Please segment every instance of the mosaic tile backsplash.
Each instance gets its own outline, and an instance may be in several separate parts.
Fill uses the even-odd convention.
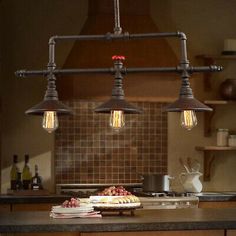
[[[167,113],[162,111],[167,104],[155,102],[137,102],[133,104],[143,109],[144,112],[140,115],[125,115],[125,121],[126,125],[122,130],[118,131],[112,130],[109,125],[109,114],[98,114],[93,112],[93,109],[101,104],[98,102],[74,100],[65,103],[72,108],[75,114],[71,116],[60,117],[60,126],[55,135],[55,169],[56,183],[121,183],[135,183],[140,182],[140,174],[150,174],[154,173],[167,174]]]

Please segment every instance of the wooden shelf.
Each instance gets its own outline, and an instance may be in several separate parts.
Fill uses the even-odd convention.
[[[201,151],[229,151],[236,150],[236,147],[222,146],[199,146],[195,147],[196,150]]]
[[[204,66],[215,65],[217,61],[236,61],[236,55],[198,55],[197,54],[196,59],[203,61]],[[210,91],[212,89],[211,80],[212,74],[211,72],[207,72],[205,73],[204,74],[204,90],[206,91]]]
[[[196,57],[197,59],[201,59],[206,60],[210,58],[210,59],[215,60],[236,60],[236,55],[197,55]]]
[[[215,157],[213,154],[213,152],[218,151],[236,151],[236,147],[231,147],[225,146],[227,147],[215,146],[197,146],[194,148],[198,151],[203,151],[204,153],[204,177],[203,175],[204,181],[210,181],[211,173],[211,167]]]

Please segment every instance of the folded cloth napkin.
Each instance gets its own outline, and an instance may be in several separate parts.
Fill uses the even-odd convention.
[[[92,205],[90,204],[82,204],[82,205],[75,207],[63,207],[62,205],[56,206],[54,206],[51,208],[50,217],[55,218],[60,218],[64,219],[69,218],[78,218],[97,217],[101,217],[101,215],[99,211],[94,211],[94,209]]]
[[[80,213],[54,213],[52,210],[50,213],[50,217],[60,219],[78,218],[100,218],[103,216],[99,213],[101,212],[96,211]]]

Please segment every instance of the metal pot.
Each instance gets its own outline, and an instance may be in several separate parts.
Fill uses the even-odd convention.
[[[143,191],[146,192],[169,192],[170,190],[170,179],[174,178],[169,176],[170,175],[154,174],[148,174],[146,175],[142,175]]]

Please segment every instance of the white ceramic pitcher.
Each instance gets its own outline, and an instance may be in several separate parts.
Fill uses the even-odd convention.
[[[202,191],[202,184],[199,178],[201,175],[202,177],[202,173],[198,172],[192,172],[188,173],[181,173],[179,176],[180,181],[183,186],[184,190],[187,192],[193,192],[198,193]]]

